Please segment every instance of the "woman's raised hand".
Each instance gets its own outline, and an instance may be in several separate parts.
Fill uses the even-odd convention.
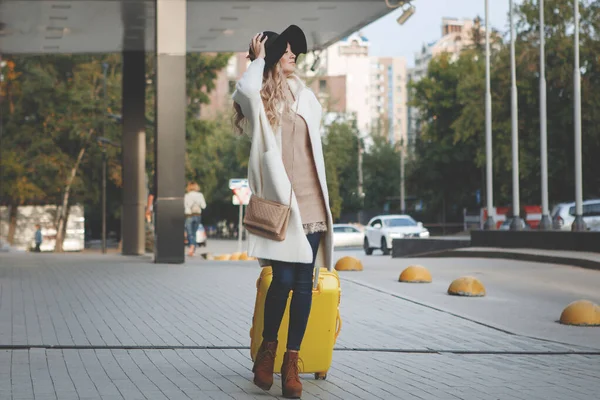
[[[252,50],[256,58],[262,58],[264,59],[266,55],[265,45],[265,41],[266,41],[268,37],[262,33],[258,33],[252,38],[251,45]]]

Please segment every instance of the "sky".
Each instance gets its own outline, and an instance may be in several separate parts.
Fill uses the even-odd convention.
[[[362,34],[367,37],[370,43],[369,55],[383,57],[395,57],[400,56],[405,57],[409,66],[414,66],[414,53],[420,51],[423,44],[439,39],[441,35],[441,22],[444,17],[464,19],[463,18],[473,19],[479,15],[483,21],[485,14],[485,0],[415,0],[411,3],[416,7],[416,11],[404,25],[400,25],[395,21],[403,11],[396,10],[366,27],[361,30]],[[508,22],[507,15],[509,7],[509,0],[489,0],[490,6],[490,24],[496,29],[502,32],[508,32]]]

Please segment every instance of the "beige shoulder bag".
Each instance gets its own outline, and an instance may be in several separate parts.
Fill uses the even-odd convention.
[[[281,241],[285,240],[291,209],[293,179],[294,175],[295,141],[295,133],[297,114],[300,96],[298,96],[295,114],[293,116],[294,120],[292,134],[292,144],[293,148],[292,165],[292,171],[290,183],[290,191],[289,202],[287,205],[264,199],[253,194],[250,198],[246,211],[243,222],[244,227],[250,232],[258,236],[277,241]]]

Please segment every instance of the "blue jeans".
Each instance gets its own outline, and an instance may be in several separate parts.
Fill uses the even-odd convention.
[[[196,239],[196,233],[201,222],[201,216],[190,216],[186,217],[185,222],[185,228],[188,242],[188,246],[194,246],[194,250],[197,246]]]
[[[273,278],[265,300],[263,336],[263,341],[276,341],[278,333],[285,310],[290,290],[293,290],[289,313],[290,317],[287,344],[287,349],[299,351],[301,343],[305,333],[312,302],[313,273],[316,256],[322,233],[314,233],[306,235],[313,251],[313,261],[309,264],[272,261]]]

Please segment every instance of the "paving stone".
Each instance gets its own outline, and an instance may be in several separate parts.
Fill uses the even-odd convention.
[[[255,283],[259,270],[253,263],[203,263],[199,268],[160,266],[138,259],[111,256],[59,255],[32,257],[8,253],[0,263],[0,345],[60,345],[92,346],[92,348],[59,349],[47,348],[0,350],[0,399],[26,400],[73,399],[103,400],[252,399],[276,398],[281,396],[281,378],[277,374],[272,389],[266,393],[253,385],[249,349],[249,333],[255,297]],[[414,303],[343,279],[341,311],[344,324],[326,381],[315,381],[310,374],[302,374],[306,399],[551,399],[592,399],[600,392],[600,355],[559,355],[555,353],[582,350],[580,346],[556,343],[510,334]],[[479,354],[452,354],[457,350],[483,352]],[[509,353],[519,351],[527,353],[547,352],[547,355]],[[126,349],[122,346],[147,346],[139,349]],[[155,346],[175,347],[171,349],[159,349]],[[190,348],[207,345],[207,349]],[[430,351],[421,354],[410,351]]]

